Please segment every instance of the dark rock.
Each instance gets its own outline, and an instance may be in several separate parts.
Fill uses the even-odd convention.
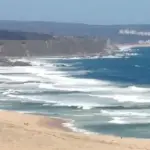
[[[25,62],[17,61],[10,64],[12,66],[32,66],[29,62]]]
[[[0,66],[31,66],[33,65],[29,62],[18,61],[16,60],[17,61],[12,61],[6,58],[0,58]]]

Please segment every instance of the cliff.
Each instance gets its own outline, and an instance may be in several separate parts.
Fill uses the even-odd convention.
[[[19,36],[15,34],[15,36],[9,35],[11,36],[7,36],[8,40],[0,40],[0,55],[3,56],[29,56],[27,55],[34,56],[55,56],[74,55],[89,55],[99,53],[97,54],[105,53],[106,44],[106,40],[101,38],[95,38],[81,37],[57,36],[59,37],[54,36],[50,36],[40,35],[34,37],[34,41],[33,38],[31,41],[31,37],[33,36]],[[0,35],[0,39],[2,39],[1,33]],[[36,40],[36,38],[38,38],[41,40]],[[41,38],[44,37],[44,39]],[[12,37],[14,38],[9,38]],[[16,40],[13,39],[15,38]]]

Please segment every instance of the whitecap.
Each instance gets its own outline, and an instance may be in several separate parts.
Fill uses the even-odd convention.
[[[63,126],[68,128],[75,132],[79,133],[83,133],[88,135],[92,134],[96,134],[97,133],[86,131],[88,130],[77,128],[74,124],[74,120],[72,120],[67,122],[66,122],[62,124]]]
[[[117,110],[115,111],[101,110],[100,113],[101,111],[102,115],[111,116],[120,117],[124,116],[122,117],[141,117],[145,118],[146,117],[150,117],[150,115],[148,111],[146,114],[146,112],[131,110],[133,111],[122,111],[124,110],[120,111],[122,110],[118,111]]]
[[[129,92],[130,90],[136,92],[150,92],[150,88],[143,87],[129,86],[128,88]]]
[[[124,124],[129,123],[127,122],[124,120],[122,119],[124,118],[119,117],[113,117],[111,121],[109,121],[109,123],[118,124]]]

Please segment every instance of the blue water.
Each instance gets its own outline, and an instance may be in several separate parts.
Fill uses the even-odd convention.
[[[69,124],[65,124],[75,131],[101,133],[129,137],[146,138],[150,138],[150,60],[150,48],[136,48],[131,50],[118,52],[115,56],[108,56],[101,58],[82,59],[80,58],[65,59],[57,58],[36,58],[21,60],[24,61],[31,61],[33,66],[29,67],[0,67],[0,90],[1,96],[0,105],[0,109],[14,110],[19,112],[26,113],[40,114],[57,117],[61,117],[72,120]]]

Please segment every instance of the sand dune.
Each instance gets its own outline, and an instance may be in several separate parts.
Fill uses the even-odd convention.
[[[61,120],[53,119],[49,119],[48,117],[40,116],[26,115],[13,112],[2,112],[4,111],[0,112],[0,150],[132,150],[150,150],[150,140],[138,139],[128,139],[117,137],[108,136],[86,135],[70,132],[70,131],[66,129],[61,127],[61,123],[65,121]]]

